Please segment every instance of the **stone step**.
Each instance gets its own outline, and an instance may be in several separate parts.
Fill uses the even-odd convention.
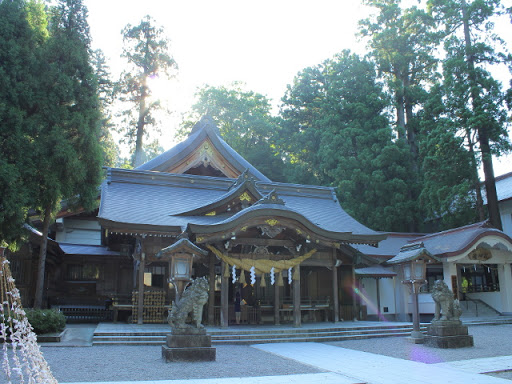
[[[216,331],[210,332],[213,344],[249,344],[283,342],[300,342],[315,341],[319,342],[382,337],[402,337],[410,335],[413,327],[405,325],[406,326],[384,326],[370,327],[323,329],[284,329],[262,330],[246,330],[242,332],[238,330],[226,331]],[[137,332],[124,333],[118,332],[106,332],[95,334],[93,338],[93,345],[163,345],[167,332],[153,332],[149,333]],[[422,332],[426,332],[426,325],[421,325]]]
[[[251,333],[240,334],[234,333],[224,334],[212,334],[212,340],[235,339],[233,340],[272,338],[282,338],[305,337],[330,337],[358,335],[371,335],[403,333],[404,332],[409,333],[413,330],[410,326],[409,328],[400,328],[378,329],[352,330],[333,331],[313,332],[300,332],[292,333],[284,332],[280,333],[277,332],[265,334],[257,334]],[[426,326],[421,328],[426,331]]]
[[[410,331],[406,331],[404,332],[397,332],[351,335],[315,336],[301,337],[271,338],[238,339],[220,339],[212,340],[212,345],[238,345],[271,343],[286,342],[325,342],[362,339],[389,337],[406,337],[410,335]],[[125,339],[119,338],[121,339],[98,339],[93,342],[94,345],[163,345],[165,342],[165,338],[149,340]]]

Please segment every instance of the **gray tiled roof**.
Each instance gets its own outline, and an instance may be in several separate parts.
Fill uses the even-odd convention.
[[[119,252],[109,250],[106,246],[90,245],[73,244],[65,243],[59,243],[60,248],[65,254],[70,255],[88,255],[111,256],[119,256]]]
[[[105,223],[129,223],[133,224],[169,227],[177,226],[184,230],[189,223],[202,225],[217,224],[230,219],[230,215],[202,216],[176,216],[180,213],[194,210],[216,201],[227,193],[235,180],[231,179],[188,175],[181,175],[134,170],[110,169],[102,190],[102,198],[98,217]],[[370,235],[380,237],[378,233],[366,227],[347,214],[340,206],[332,188],[280,183],[257,182],[256,187],[264,196],[274,189],[285,205],[274,205],[279,208],[299,214],[323,230],[343,233],[350,232],[360,235]],[[250,210],[265,209],[266,204],[247,208]]]
[[[393,257],[399,253],[402,246],[406,245],[410,241],[412,241],[423,234],[407,233],[383,233],[387,235],[386,239],[379,242],[378,247],[374,247],[366,245],[358,244],[352,246],[365,255],[383,259],[381,258],[388,259]]]
[[[512,172],[508,173],[500,176],[496,178],[496,187],[499,201],[503,201],[505,200],[512,199]]]
[[[512,242],[512,239],[502,232],[494,228],[489,227],[487,222],[478,223],[452,229],[441,232],[425,235],[402,233],[387,233],[388,237],[384,240],[380,242],[377,248],[356,244],[352,246],[365,255],[389,259],[396,256],[401,252],[401,248],[410,244],[423,242],[425,248],[428,252],[436,257],[446,257],[455,255],[463,252],[467,249],[483,236],[489,236],[496,235]]]
[[[503,175],[499,176],[495,178],[496,186],[496,190],[499,203],[506,200],[512,199],[512,171]],[[483,184],[481,189],[482,191],[482,197],[485,205],[487,203],[487,199],[485,185]]]
[[[386,268],[380,265],[375,265],[377,266],[372,266],[368,267],[355,269],[355,274],[359,276],[360,277],[378,277],[391,278],[397,275],[396,271],[395,273],[391,268]]]
[[[221,138],[219,134],[218,129],[210,118],[205,117],[199,122],[198,122],[189,136],[186,140],[146,163],[136,168],[137,170],[146,171],[163,171],[182,160],[192,152],[207,137],[211,140],[215,147],[226,159],[233,166],[241,173],[247,169],[257,180],[270,182],[270,180],[240,155]]]
[[[484,236],[499,236],[512,243],[512,239],[501,231],[497,229],[489,227],[488,222],[480,222],[477,223],[457,228],[424,236],[416,238],[413,242],[423,242],[426,249],[433,255],[439,257],[449,257],[463,252],[473,245],[476,241]]]

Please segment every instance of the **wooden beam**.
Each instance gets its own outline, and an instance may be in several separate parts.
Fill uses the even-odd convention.
[[[262,238],[238,238],[230,240],[234,245],[243,245],[266,246],[274,246],[289,247],[293,247],[297,244],[291,240],[264,239]]]

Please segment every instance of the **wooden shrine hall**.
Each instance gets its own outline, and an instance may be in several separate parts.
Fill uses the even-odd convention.
[[[191,262],[190,270],[179,270],[192,277],[208,276],[210,288],[205,320],[210,324],[217,323],[224,327],[233,321],[233,302],[237,291],[243,300],[242,322],[253,323],[292,321],[298,327],[305,318],[312,321],[339,321],[340,310],[350,312],[353,317],[355,273],[353,260],[358,251],[350,245],[361,244],[376,246],[385,236],[360,224],[341,208],[333,188],[272,182],[231,148],[221,137],[217,128],[210,118],[204,117],[194,128],[187,139],[168,151],[134,170],[110,169],[101,191],[101,202],[97,218],[102,229],[102,243],[110,249],[129,254],[134,260],[133,279],[136,291],[134,295],[138,310],[133,313],[138,323],[145,322],[145,293],[157,290],[164,293],[167,304],[174,298],[176,283],[171,280],[171,268],[182,268],[171,264],[181,257]]]

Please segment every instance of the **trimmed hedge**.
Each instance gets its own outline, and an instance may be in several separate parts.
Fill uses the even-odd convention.
[[[27,309],[25,310],[29,322],[32,326],[36,334],[57,333],[63,331],[65,327],[66,323],[66,317],[60,312],[55,310],[47,309]]]

